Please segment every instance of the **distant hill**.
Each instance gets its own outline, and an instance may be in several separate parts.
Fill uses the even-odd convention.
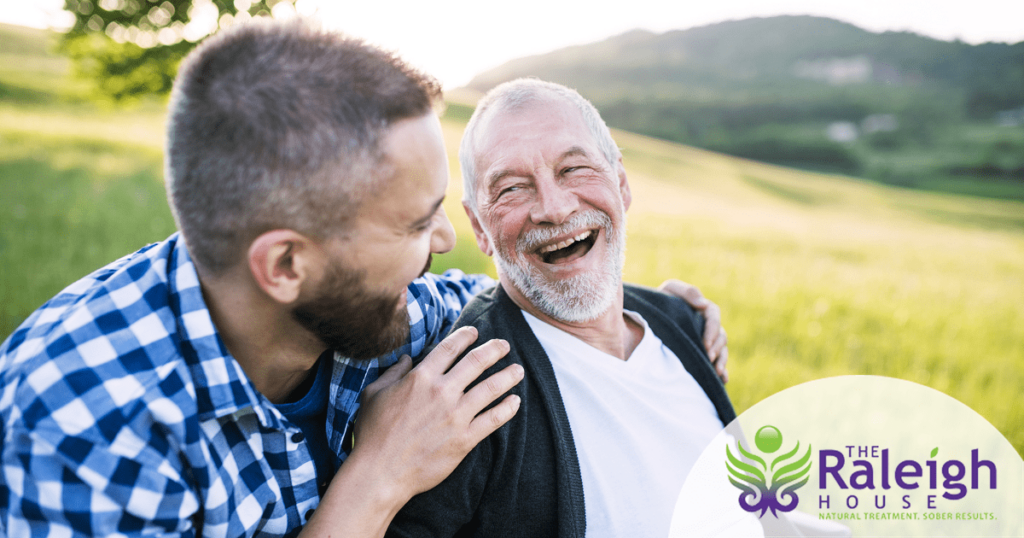
[[[989,99],[991,109],[977,108],[971,111],[982,116],[999,110],[1024,106],[1024,42],[1013,45],[990,43],[979,45],[942,41],[906,32],[873,33],[841,21],[811,15],[745,19],[659,34],[636,30],[597,43],[566,48],[542,55],[515,60],[475,77],[468,86],[482,91],[515,77],[531,75],[566,83],[597,94],[600,99],[657,98],[672,88],[733,90],[720,98],[731,99],[759,94],[751,83],[769,82],[769,90],[804,80],[824,82],[833,86],[856,83],[894,87],[940,87],[965,90],[979,102],[983,93],[997,94],[999,99]]]
[[[70,62],[55,52],[58,34],[50,31],[0,23],[0,101],[17,101],[36,104],[51,103],[56,100],[69,98],[72,92],[67,75],[70,69]]]
[[[48,56],[46,51],[53,36],[52,32],[22,26],[0,23],[0,40],[3,44],[2,55],[22,55],[32,57],[44,57]]]
[[[1024,43],[975,45],[938,40],[906,32],[873,33],[841,21],[809,15],[746,19],[659,34],[636,30],[595,43],[561,49],[550,53],[514,60],[475,77],[467,87],[482,92],[513,77],[534,76],[572,86],[595,103],[611,126],[743,156],[785,164],[838,171],[913,186],[923,186],[942,175],[942,181],[967,179],[1008,180],[1024,184],[1024,134],[1013,128],[1024,124]],[[985,131],[963,145],[954,127],[968,124]],[[827,134],[836,121],[853,125],[852,138]],[[1012,128],[1004,131],[994,128],[998,120]],[[946,146],[960,148],[952,155]]]
[[[863,79],[858,72],[850,80],[891,84],[933,82],[951,86],[967,86],[989,84],[1016,89],[1017,105],[1024,105],[1024,42],[1013,45],[990,43],[980,45],[943,41],[905,32],[872,33],[827,17],[785,15],[762,18],[751,18],[686,30],[655,34],[643,31],[634,31],[593,44],[565,48],[546,54],[519,59],[476,77],[469,85],[479,89],[527,72],[550,76],[569,76],[572,80],[612,82],[611,76],[635,77],[637,81],[678,83],[692,80],[707,84],[813,76],[812,72],[838,60],[863,57],[871,68]],[[626,78],[613,87],[626,88]],[[698,74],[712,79],[695,79]]]

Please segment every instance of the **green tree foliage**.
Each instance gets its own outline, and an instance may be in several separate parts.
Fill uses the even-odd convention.
[[[270,16],[278,4],[291,5],[292,0],[65,0],[65,9],[76,17],[73,27],[65,34],[60,49],[72,59],[76,74],[92,82],[97,97],[122,102],[153,94],[162,95],[170,91],[180,60],[201,40],[221,27],[249,18]]]

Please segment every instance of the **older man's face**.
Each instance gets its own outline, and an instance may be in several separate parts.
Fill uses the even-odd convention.
[[[573,105],[559,99],[528,105],[522,110],[499,112],[487,119],[478,132],[476,162],[478,219],[471,216],[479,245],[486,254],[494,254],[502,281],[513,286],[513,299],[518,292],[542,313],[564,322],[589,322],[609,309],[620,292],[624,247],[625,212],[630,200],[628,184],[620,163],[608,163]]]

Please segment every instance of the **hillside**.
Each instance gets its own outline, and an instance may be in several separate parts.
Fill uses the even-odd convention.
[[[623,152],[634,201],[629,212],[626,280],[652,286],[671,276],[693,282],[722,307],[729,336],[730,394],[739,412],[781,389],[822,377],[851,374],[883,375],[911,380],[942,391],[966,403],[990,421],[1024,454],[1024,411],[1019,404],[1024,378],[1024,296],[1024,203],[921,192],[849,178],[773,166],[615,130],[614,135]],[[76,102],[45,104],[0,95],[0,307],[0,339],[5,338],[40,304],[79,277],[149,242],[160,241],[175,230],[162,183],[163,111],[157,107],[117,110]],[[490,260],[479,252],[461,205],[461,181],[451,180],[445,206],[459,237],[454,252],[434,258],[434,271],[456,266],[470,272],[494,272]],[[456,154],[469,109],[452,103],[442,121],[453,177],[460,177]],[[0,73],[0,84],[19,76],[15,64]],[[0,50],[6,46],[6,33],[0,27]]]
[[[637,30],[599,42],[512,61],[476,77],[468,87],[480,93],[503,81],[522,76],[535,76],[573,86],[596,104],[610,125],[644,134],[765,161],[867,177],[892,184],[1024,200],[1024,43],[970,45],[959,42],[945,42],[905,32],[872,33],[836,20],[805,15],[740,20],[660,34]]]
[[[47,31],[4,24],[0,23],[0,37],[4,46],[0,49],[0,99],[13,100],[24,102],[38,102],[50,100],[55,91],[55,83],[59,80],[65,80],[70,65],[67,60],[52,53],[56,36]]]
[[[982,115],[1024,105],[1024,43],[1012,45],[990,43],[974,46],[959,42],[946,42],[906,32],[873,33],[841,21],[813,16],[783,16],[732,21],[660,34],[637,30],[596,43],[568,48],[537,56],[516,60],[474,78],[469,87],[481,90],[528,71],[540,77],[565,76],[585,87],[600,82],[606,84],[601,99],[637,96],[657,97],[657,89],[643,85],[690,84],[715,88],[732,84],[751,95],[755,93],[748,83],[774,80],[791,82],[795,79],[824,80],[836,83],[855,82],[893,86],[942,86],[967,89],[975,93],[1001,92],[1001,101],[992,103],[993,109],[975,111]],[[839,60],[851,60],[845,67]]]

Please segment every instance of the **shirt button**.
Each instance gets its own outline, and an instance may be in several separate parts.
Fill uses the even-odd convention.
[[[296,432],[292,434],[291,439],[292,442],[297,443],[301,442],[304,438],[304,436],[302,432]]]

